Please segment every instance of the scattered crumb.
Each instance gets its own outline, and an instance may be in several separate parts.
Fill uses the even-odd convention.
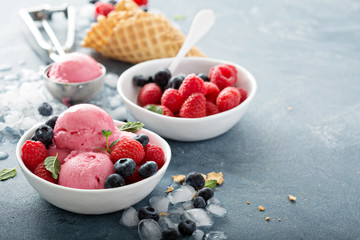
[[[250,202],[245,202],[248,204],[250,204]]]
[[[262,206],[259,206],[258,209],[260,211],[264,211],[266,209]]]
[[[162,216],[170,216],[171,214],[172,213],[164,212],[160,212],[159,215]]]
[[[268,221],[270,220],[270,217],[266,217],[265,220]]]
[[[206,181],[207,180],[207,176],[206,175],[201,173],[201,174],[205,180]]]
[[[281,220],[279,217],[278,221],[280,222]]]
[[[292,107],[288,107],[288,111],[292,111],[294,109]]]
[[[292,196],[293,195],[288,195],[290,201],[294,202],[295,200],[296,202],[296,197]]]
[[[222,172],[216,173],[214,172],[210,172],[212,173],[208,173],[207,176],[207,180],[216,180],[218,185],[221,185],[224,181]]]
[[[164,192],[168,193],[172,192],[174,189],[174,187],[168,187],[168,189]]]
[[[172,176],[173,181],[179,183],[185,180],[185,175],[175,175],[177,176]]]

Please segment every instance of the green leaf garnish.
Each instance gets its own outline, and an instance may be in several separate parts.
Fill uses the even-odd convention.
[[[206,180],[204,187],[208,187],[214,189],[217,184],[217,180]]]
[[[104,129],[103,128],[102,133],[103,136],[108,138],[112,133],[110,130],[106,130]]]
[[[173,18],[175,20],[183,20],[187,17],[184,15],[183,15],[177,14],[179,15],[174,15]]]
[[[15,177],[17,174],[16,167],[14,168],[5,168],[0,171],[0,181],[2,181]]]
[[[44,163],[45,167],[48,171],[52,173],[52,176],[54,179],[58,179],[59,174],[60,170],[60,163],[58,159],[57,158],[58,154],[57,152],[56,156],[50,156],[45,159]]]
[[[148,104],[150,105],[145,106],[145,110],[146,109],[153,112],[163,115],[164,115],[164,112],[162,108],[158,106],[152,104]]]
[[[118,140],[116,140],[112,142],[110,146],[110,149],[118,142],[120,141]]]
[[[135,133],[141,129],[142,127],[143,129],[144,124],[140,122],[128,122],[124,124],[118,128],[121,131],[126,131],[130,132]]]

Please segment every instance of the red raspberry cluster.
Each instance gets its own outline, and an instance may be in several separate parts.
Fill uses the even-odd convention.
[[[232,109],[244,101],[247,97],[247,91],[242,88],[235,88],[238,73],[235,66],[227,64],[221,64],[215,66],[210,69],[208,76],[204,79],[193,73],[186,76],[182,82],[178,89],[171,87],[170,80],[167,88],[163,89],[155,82],[149,82],[142,86],[139,92],[137,100],[139,105],[149,110],[152,110],[154,105],[162,110],[160,113],[167,116],[187,118],[198,118],[212,115]]]

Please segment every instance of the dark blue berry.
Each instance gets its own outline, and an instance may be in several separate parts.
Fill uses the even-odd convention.
[[[107,2],[113,5],[114,5],[118,2],[117,1],[111,0]]]
[[[36,137],[35,133],[34,133],[31,138],[32,141],[38,141],[37,137]]]
[[[89,0],[89,3],[94,4],[100,0]]]
[[[157,163],[153,161],[147,161],[147,162],[140,166],[138,170],[139,175],[143,178],[145,178],[149,177],[153,175],[157,172],[158,168]]]
[[[150,74],[147,78],[148,83],[154,82],[153,76],[151,75]]]
[[[58,118],[58,116],[54,116],[52,117],[44,123],[49,126],[53,129],[54,129],[56,122]]]
[[[145,134],[139,134],[135,136],[134,135],[133,139],[141,143],[144,148],[149,142],[149,137]]]
[[[191,236],[194,231],[196,230],[196,226],[195,222],[194,222],[190,220],[185,219],[181,221],[180,221],[178,225],[178,229],[180,233],[184,236]]]
[[[179,89],[179,88],[184,80],[186,76],[184,74],[181,74],[177,75],[171,78],[168,83],[167,88]]]
[[[133,81],[134,85],[139,86],[137,87],[141,87],[148,83],[148,79],[146,78],[142,75],[136,75],[133,77]]]
[[[156,209],[149,206],[147,206],[139,209],[138,213],[138,217],[140,221],[143,219],[152,219],[156,221],[160,220],[159,219],[159,214],[157,210]]]
[[[135,172],[136,168],[136,164],[133,159],[129,158],[121,158],[123,159],[119,159],[114,165],[114,172],[120,175],[124,178],[126,178],[130,176]]]
[[[195,190],[198,190],[204,187],[205,183],[205,179],[204,178],[200,173],[196,172],[192,172],[187,175],[185,180],[187,184],[188,184],[195,188]]]
[[[200,196],[206,201],[213,197],[214,196],[214,192],[213,189],[209,188],[210,187],[207,187],[200,189],[197,194],[197,196]]]
[[[180,237],[179,236],[177,232],[174,228],[169,228],[167,229],[162,231],[162,240],[176,240]]]
[[[38,111],[40,115],[45,116],[50,116],[52,114],[53,110],[52,106],[48,103],[46,102],[44,102],[38,107]]]
[[[35,131],[35,136],[37,139],[37,141],[39,141],[43,143],[47,148],[52,144],[53,134],[53,129],[47,125],[43,124],[44,125],[40,125]]]
[[[125,185],[125,181],[123,177],[116,173],[109,175],[105,181],[105,188],[113,188],[120,187]]]
[[[203,73],[199,73],[199,74],[196,75],[203,80],[205,83],[205,81],[208,82],[210,81],[209,77],[207,77],[209,76]]]
[[[162,69],[155,73],[154,78],[154,82],[159,85],[163,90],[167,84],[170,78],[171,78],[171,74],[169,70],[167,69]]]
[[[196,198],[195,196],[194,202],[194,204],[193,202],[195,208],[204,208],[206,207],[206,203],[203,197],[199,196],[197,196]]]

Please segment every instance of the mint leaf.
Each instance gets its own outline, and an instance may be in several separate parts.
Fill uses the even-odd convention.
[[[11,169],[9,168],[5,168],[0,171],[0,181],[2,181],[15,177],[17,174],[16,167]]]
[[[113,133],[109,130],[107,130],[103,129],[102,131],[102,135],[107,138]]]
[[[121,131],[126,131],[130,132],[135,133],[141,129],[142,127],[143,129],[144,124],[140,122],[128,122],[124,124],[118,128]]]
[[[204,187],[208,187],[214,189],[217,184],[217,180],[206,180]]]
[[[112,142],[109,148],[111,149],[118,141],[119,143],[119,140],[116,140]]]
[[[148,104],[150,105],[145,106],[145,110],[146,109],[153,112],[163,115],[164,115],[163,109],[160,107],[152,104]]]
[[[57,152],[56,156],[50,156],[45,159],[44,164],[46,169],[52,173],[52,177],[55,179],[58,179],[59,174],[60,170],[60,163],[58,159],[57,158],[58,154]]]

